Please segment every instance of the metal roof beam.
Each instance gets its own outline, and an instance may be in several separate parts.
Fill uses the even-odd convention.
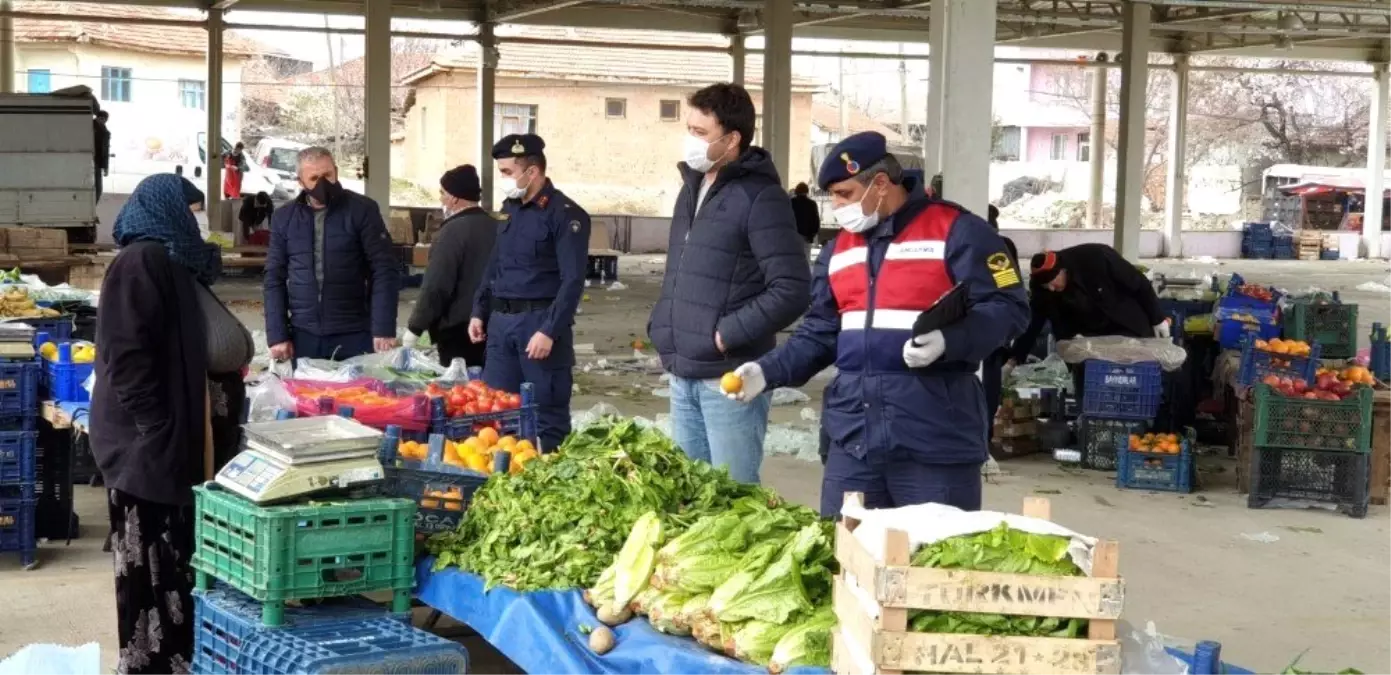
[[[503,23],[515,21],[526,17],[541,14],[582,4],[585,0],[553,0],[546,2],[521,2],[512,4],[502,8],[495,13],[490,12],[489,21],[496,23]]]
[[[1182,25],[1188,22],[1207,20],[1216,18],[1245,16],[1256,12],[1247,9],[1227,10],[1205,8],[1199,10],[1194,14],[1184,14],[1176,16],[1168,15],[1153,22],[1151,31]],[[1027,35],[1028,31],[1021,29],[1018,37],[999,41],[1006,44],[1028,39],[1042,37],[1053,37],[1063,35],[1079,35],[1107,31],[1118,31],[1120,27],[1119,10],[1114,13],[1115,19],[1111,21],[1109,26],[1098,28],[1090,28],[1086,27],[1075,30],[1071,30],[1034,35]],[[1047,16],[1039,11],[1031,14]],[[1027,18],[1026,14],[1021,19]]]

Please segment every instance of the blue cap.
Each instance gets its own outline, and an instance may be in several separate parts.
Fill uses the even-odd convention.
[[[835,145],[825,159],[818,174],[817,183],[822,190],[829,189],[830,185],[846,180],[857,175],[863,170],[888,155],[885,136],[876,132],[862,132],[847,137]]]
[[[544,139],[535,134],[511,134],[502,138],[493,146],[491,155],[494,159],[513,158],[542,155],[545,145]]]

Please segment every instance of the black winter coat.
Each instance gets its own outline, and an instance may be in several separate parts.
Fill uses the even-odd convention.
[[[809,243],[814,243],[821,228],[821,217],[819,208],[816,202],[806,195],[794,195],[791,199],[797,230],[804,240]]]
[[[1031,281],[1031,322],[1024,334],[1014,343],[1011,357],[1018,363],[1024,363],[1045,323],[1051,322],[1053,335],[1058,339],[1071,339],[1082,333],[1082,326],[1094,321],[1073,315],[1071,308],[1061,297],[1077,288],[1084,293],[1089,306],[1105,317],[1108,329],[1100,334],[1136,337],[1154,337],[1154,327],[1166,318],[1160,309],[1157,296],[1150,281],[1110,246],[1103,244],[1083,244],[1057,251],[1057,265],[1067,273],[1067,289],[1062,293],[1052,292],[1042,285]]]
[[[440,332],[468,325],[471,318],[475,296],[480,285],[498,236],[499,222],[482,208],[474,207],[453,215],[442,224],[440,233],[431,247],[419,298],[407,324],[413,334],[422,335],[428,330],[437,344]]]
[[[100,347],[95,364],[95,386],[90,405],[89,441],[106,486],[148,501],[177,506],[192,503],[192,485],[203,481],[204,407],[207,394],[207,342],[193,274],[170,258],[161,243],[139,242],[124,247],[112,262],[102,284],[96,338]]]
[[[767,151],[753,146],[735,161],[720,170],[698,211],[696,205],[704,174],[679,165],[684,182],[673,213],[667,262],[661,295],[651,314],[647,330],[666,370],[679,377],[698,379],[715,378],[774,349],[777,332],[793,323],[807,308],[810,301],[810,271],[802,237],[798,234],[789,198]],[[725,348],[723,352],[715,345],[717,331]]]

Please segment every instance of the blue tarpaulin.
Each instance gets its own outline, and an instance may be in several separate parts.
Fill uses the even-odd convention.
[[[671,636],[656,631],[645,620],[636,619],[614,628],[617,646],[601,658],[588,648],[588,636],[581,631],[582,624],[592,627],[601,625],[578,590],[519,592],[498,586],[485,594],[483,579],[453,567],[431,573],[432,557],[421,561],[417,570],[417,594],[422,602],[471,627],[527,673],[583,673],[629,675],[641,673],[677,674],[748,675],[766,673],[766,669],[716,654],[689,638]],[[825,669],[793,668],[790,673],[828,673]]]

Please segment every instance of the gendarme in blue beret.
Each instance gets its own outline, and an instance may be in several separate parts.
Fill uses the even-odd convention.
[[[492,148],[492,155],[493,159],[514,158],[542,155],[545,145],[544,139],[535,134],[511,134],[500,139]]]
[[[870,131],[858,133],[847,137],[834,146],[823,162],[818,174],[817,183],[822,190],[828,190],[830,185],[849,179],[888,155],[885,137],[879,133]]]

